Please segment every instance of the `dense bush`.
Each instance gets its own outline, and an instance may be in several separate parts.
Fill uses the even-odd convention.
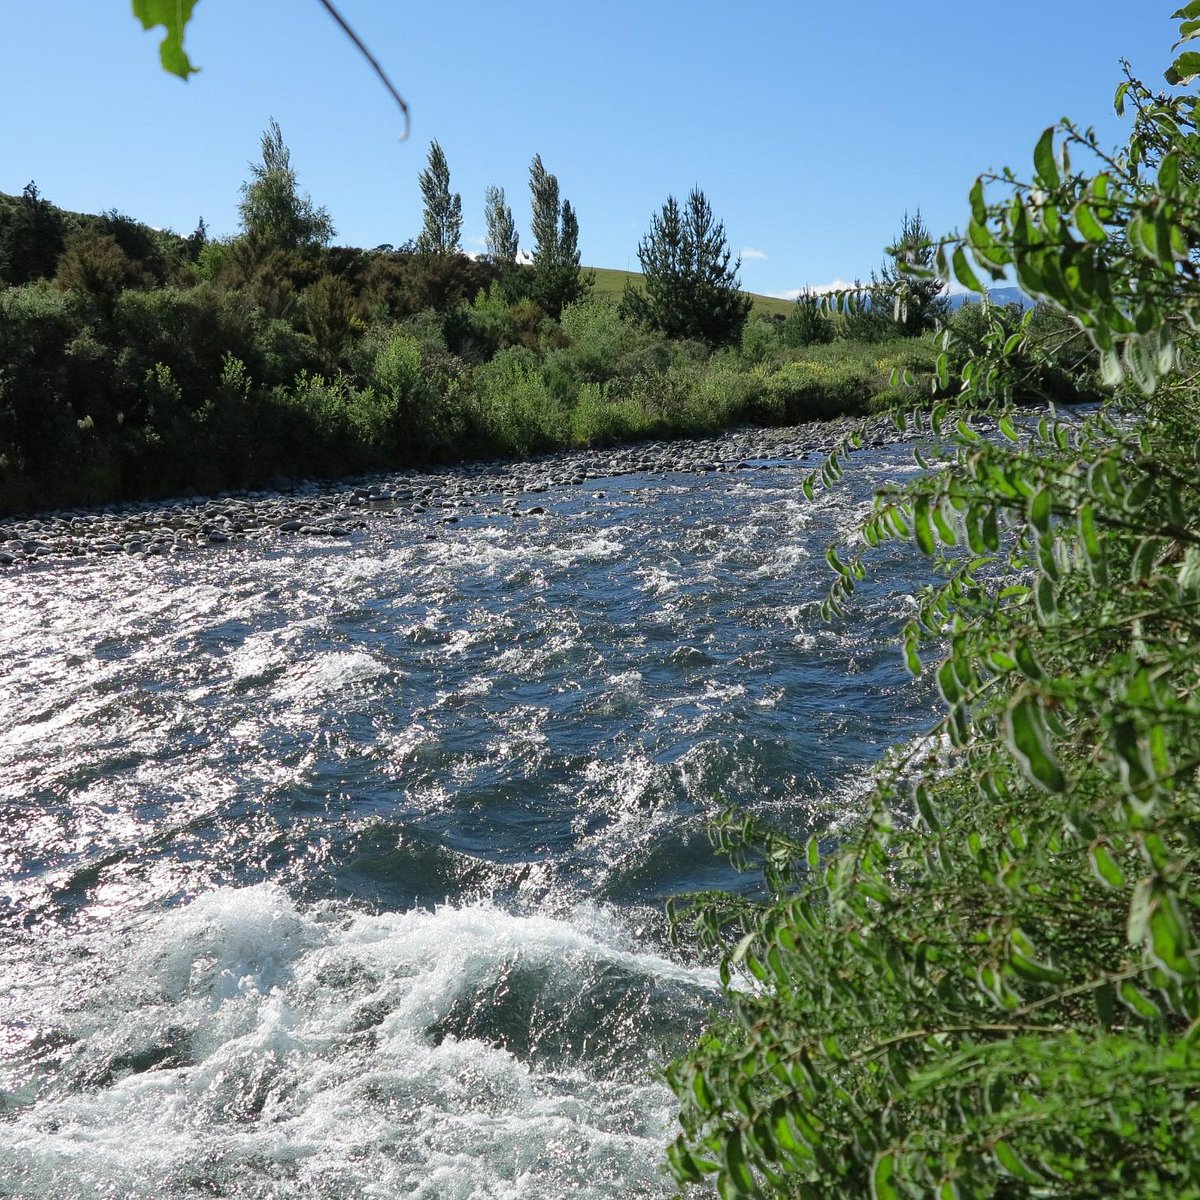
[[[686,911],[703,941],[721,949],[730,1009],[672,1073],[683,1129],[669,1156],[681,1185],[715,1176],[721,1196],[1083,1198],[1200,1196],[1200,1041],[1200,847],[1200,629],[1200,477],[1196,472],[1200,393],[1195,382],[1200,291],[1185,268],[1200,250],[1200,139],[1192,95],[1166,99],[1130,79],[1117,97],[1134,102],[1134,128],[1127,150],[1099,156],[1097,173],[1069,169],[1053,129],[1037,144],[1032,181],[991,202],[976,185],[968,239],[947,245],[940,266],[969,288],[1010,266],[1026,289],[1058,307],[1026,318],[1001,311],[969,314],[980,350],[951,374],[954,341],[934,369],[968,419],[954,420],[944,406],[906,419],[945,446],[945,465],[881,495],[860,533],[868,549],[890,538],[911,538],[943,575],[903,634],[910,669],[934,672],[946,714],[931,734],[878,769],[868,819],[836,849],[732,815],[719,832],[724,849],[765,869],[763,900],[701,896]],[[1113,405],[1081,420],[1032,419],[1009,404],[1028,395],[1028,370],[1061,349],[1061,334],[1085,327],[1109,378],[1127,380]],[[830,608],[844,612],[865,566],[835,547]],[[1096,147],[1093,135],[1066,123],[1058,133],[1076,163]],[[805,490],[834,484],[858,439],[852,437]],[[1187,78],[1194,57],[1183,56],[1173,75]]]
[[[190,238],[151,229],[119,214],[63,214],[37,197],[0,198],[0,242],[26,255],[31,230],[45,236],[41,265],[55,281],[0,290],[0,454],[0,507],[11,509],[255,484],[289,474],[331,474],[474,455],[521,454],[630,439],[710,433],[739,422],[775,424],[852,412],[929,387],[935,353],[923,341],[908,383],[892,387],[891,368],[899,359],[894,327],[888,345],[828,339],[833,323],[801,304],[790,319],[758,317],[743,324],[745,296],[721,296],[741,335],[717,351],[704,315],[666,330],[628,319],[611,299],[575,300],[553,318],[534,298],[537,269],[447,254],[324,246],[328,223],[297,191],[287,163],[265,161],[249,187],[262,202],[238,237],[211,242],[202,223]],[[706,208],[680,237],[708,239],[697,255],[724,255],[720,228]],[[546,176],[543,234],[575,230],[569,205],[551,206],[552,177]],[[263,153],[287,156],[274,127]],[[553,270],[576,271],[573,250]]]

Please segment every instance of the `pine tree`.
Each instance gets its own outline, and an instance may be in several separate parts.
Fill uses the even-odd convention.
[[[249,165],[253,177],[243,185],[239,209],[245,233],[263,249],[297,249],[317,247],[328,243],[335,231],[328,213],[323,207],[316,207],[307,195],[301,196],[297,189],[297,176],[290,163],[290,151],[284,142],[278,122],[272,119],[262,136],[262,163]]]
[[[737,273],[741,265],[728,248],[723,222],[717,221],[702,190],[694,188],[682,210],[674,196],[669,196],[660,213],[652,218],[651,229],[639,244],[638,253],[643,275],[643,288],[628,284],[622,301],[622,314],[675,338],[695,338],[714,346],[737,343],[753,302],[739,290]]]
[[[461,194],[450,192],[450,174],[445,155],[435,139],[430,145],[427,168],[420,174],[420,185],[424,203],[424,220],[422,230],[417,240],[417,251],[424,254],[447,255],[461,252],[462,209]]]
[[[930,232],[918,209],[912,216],[905,212],[900,236],[887,250],[890,260],[884,264],[878,278],[874,277],[870,294],[872,308],[891,318],[905,336],[917,336],[942,324],[949,310],[944,281],[935,276],[925,277],[911,275],[903,268],[912,266],[924,272],[933,269],[936,250],[932,244]]]
[[[517,258],[519,239],[511,209],[506,202],[504,188],[490,185],[485,192],[486,243],[488,254],[496,264],[513,265]]]

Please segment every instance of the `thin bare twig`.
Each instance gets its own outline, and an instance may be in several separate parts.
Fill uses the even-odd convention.
[[[318,0],[371,66],[380,80],[401,109],[404,119],[404,128],[400,140],[407,140],[410,130],[410,114],[408,106],[388,77],[381,65],[330,0]]]

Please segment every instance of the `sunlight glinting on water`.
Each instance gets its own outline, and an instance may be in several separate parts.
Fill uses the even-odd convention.
[[[437,532],[388,513],[343,543],[259,541],[171,559],[103,559],[0,576],[5,626],[0,677],[0,1176],[3,1194],[24,1197],[146,1196],[521,1198],[669,1196],[659,1165],[673,1106],[657,1072],[695,1034],[719,993],[712,963],[687,961],[665,945],[661,909],[668,896],[700,887],[754,888],[711,853],[705,824],[734,803],[803,831],[828,831],[853,818],[866,771],[881,749],[929,724],[929,688],[906,677],[895,641],[912,599],[894,585],[903,553],[887,551],[849,619],[821,624],[825,544],[850,529],[873,484],[908,468],[898,448],[867,452],[855,491],[804,504],[794,470],[625,477],[545,492],[540,518],[475,513]]]

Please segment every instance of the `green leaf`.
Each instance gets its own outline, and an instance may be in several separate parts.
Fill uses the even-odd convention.
[[[904,629],[903,644],[906,664],[911,674],[915,677],[920,677],[923,667],[919,654],[919,631],[916,623],[909,623]]]
[[[1029,779],[1051,792],[1063,792],[1066,787],[1066,779],[1051,748],[1041,704],[1034,697],[1022,696],[1008,709],[1005,722],[1005,741]]]
[[[1139,542],[1138,547],[1134,552],[1133,563],[1129,570],[1129,577],[1134,583],[1138,583],[1151,577],[1160,552],[1163,548],[1164,543],[1162,538],[1144,538]]]
[[[939,689],[947,705],[952,706],[958,703],[965,697],[954,669],[952,660],[947,659],[938,669],[937,678]]]
[[[746,1196],[753,1196],[756,1190],[754,1180],[746,1161],[740,1132],[735,1129],[728,1134],[725,1143],[725,1169],[737,1195]]]
[[[1035,147],[1033,159],[1039,182],[1048,190],[1053,190],[1060,186],[1061,180],[1054,152],[1054,141],[1055,127],[1051,126],[1044,131]]]
[[[1029,519],[1032,526],[1040,533],[1045,533],[1049,531],[1053,497],[1049,488],[1043,486],[1031,498],[1029,506]]]
[[[1180,163],[1178,154],[1173,152],[1166,154],[1159,165],[1158,182],[1159,188],[1164,194],[1173,195],[1178,191],[1180,180]]]
[[[1043,1177],[1028,1165],[1007,1141],[999,1140],[993,1145],[992,1152],[997,1162],[1003,1170],[1012,1176],[1028,1183],[1041,1184],[1045,1182]]]
[[[985,288],[971,268],[963,247],[959,246],[955,250],[952,257],[954,273],[959,282],[970,290],[977,293],[983,293]]]
[[[703,1181],[704,1176],[696,1161],[679,1139],[668,1146],[667,1153],[668,1165],[676,1180],[681,1183],[699,1183]]]
[[[876,1159],[870,1177],[870,1193],[873,1200],[901,1200],[901,1195],[895,1183],[895,1157],[892,1151],[881,1153]]]
[[[1093,207],[1085,200],[1081,200],[1074,210],[1074,218],[1076,226],[1086,240],[1093,243],[1101,243],[1107,241],[1107,233],[1100,221]]]
[[[1200,74],[1200,53],[1188,51],[1178,57],[1164,74],[1167,82],[1173,85],[1184,85]]]
[[[936,547],[932,527],[929,502],[927,498],[922,496],[915,501],[913,515],[913,525],[915,538],[920,549],[927,555],[932,556],[935,552]]]
[[[984,192],[983,181],[981,177],[977,177],[975,182],[971,189],[969,197],[973,219],[982,226],[987,220],[987,210]]]
[[[1120,985],[1119,994],[1122,1001],[1132,1012],[1146,1020],[1155,1020],[1161,1017],[1161,1009],[1140,989],[1132,981],[1126,980]]]
[[[815,873],[819,870],[821,857],[820,852],[820,845],[818,837],[814,834],[807,840],[805,853],[807,862],[809,869]]]
[[[162,25],[166,32],[160,48],[160,57],[163,68],[185,80],[199,69],[192,66],[183,48],[184,36],[197,0],[132,0],[133,13],[146,31]]]
[[[1044,680],[1045,674],[1027,641],[1021,640],[1014,644],[1013,654],[1019,669],[1026,677],[1036,682]]]
[[[941,825],[936,813],[928,788],[923,784],[917,784],[914,795],[916,808],[923,822],[931,832],[936,833],[940,831]]]
[[[1035,603],[1039,616],[1044,623],[1048,623],[1054,619],[1058,611],[1057,599],[1053,582],[1044,576],[1038,579],[1035,589]]]
[[[1123,889],[1126,883],[1125,876],[1112,854],[1109,846],[1102,842],[1098,842],[1090,848],[1090,860],[1094,871],[1098,879],[1107,886],[1114,889]]]
[[[1174,896],[1168,892],[1160,890],[1152,903],[1148,920],[1149,943],[1148,950],[1153,961],[1175,979],[1191,979],[1195,977],[1195,970],[1188,958],[1189,938]]]
[[[1060,983],[1067,977],[1065,972],[1037,958],[1033,942],[1020,928],[1014,928],[1010,936],[1009,962],[1018,975],[1036,982]]]

